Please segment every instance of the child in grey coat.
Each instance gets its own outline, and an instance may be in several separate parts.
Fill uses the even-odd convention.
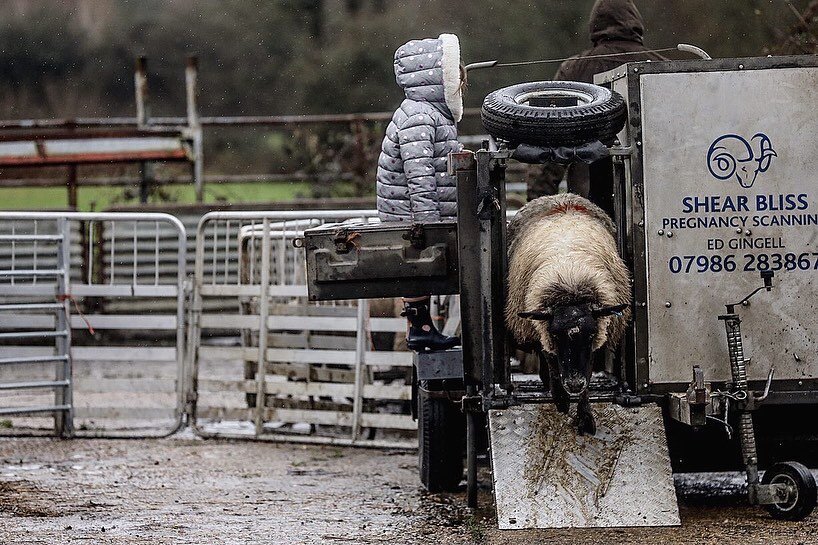
[[[457,140],[456,123],[462,118],[463,106],[462,93],[465,76],[460,57],[459,39],[454,34],[442,34],[436,39],[411,40],[396,50],[394,64],[397,83],[404,89],[406,96],[387,127],[377,168],[377,207],[381,221],[430,222],[456,218],[456,195],[455,178],[447,173],[448,153],[461,151],[463,147]],[[459,338],[444,336],[436,330],[429,313],[429,296],[404,299],[404,314],[408,320],[407,345],[414,350],[442,350],[459,344]]]

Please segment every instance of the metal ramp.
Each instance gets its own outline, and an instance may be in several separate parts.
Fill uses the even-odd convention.
[[[579,436],[572,425],[573,415],[559,414],[552,403],[524,405],[489,411],[490,445],[498,523],[500,529],[596,527],[669,526],[680,524],[678,509],[661,412],[656,405],[628,408],[610,403],[592,404],[597,426],[595,437]]]
[[[4,394],[0,400],[0,416],[54,414],[54,429],[56,434],[63,437],[72,435],[73,408],[72,395],[70,306],[71,299],[67,289],[69,285],[70,227],[67,219],[59,219],[56,233],[28,232],[13,232],[0,235],[0,240],[13,247],[17,245],[34,245],[33,262],[22,264],[22,268],[17,268],[13,256],[10,269],[0,270],[0,282],[10,287],[13,293],[18,285],[19,297],[5,298],[0,306],[0,317],[4,331],[0,333],[0,341],[5,345],[10,342],[27,339],[54,340],[54,355],[20,355],[0,357],[0,394]],[[8,405],[9,401],[14,402],[13,392],[35,393],[44,390],[54,390],[54,401],[51,405],[36,404]],[[54,286],[54,302],[42,302],[42,296],[25,297],[26,287],[38,285]],[[15,318],[21,315],[30,316],[34,322],[51,323],[51,328],[21,328],[15,325]],[[55,261],[38,267],[36,246],[54,248]],[[12,373],[2,373],[4,369],[17,369]],[[5,321],[4,316],[12,319]],[[53,371],[47,371],[53,365]]]

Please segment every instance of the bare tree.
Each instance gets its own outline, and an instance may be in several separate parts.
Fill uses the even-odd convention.
[[[818,0],[811,0],[805,9],[801,13],[796,9],[790,1],[786,2],[787,6],[794,14],[797,19],[796,23],[791,27],[784,40],[776,50],[776,53],[783,54],[809,54],[818,53]]]

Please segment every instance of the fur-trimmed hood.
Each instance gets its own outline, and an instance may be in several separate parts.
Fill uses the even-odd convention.
[[[394,64],[396,81],[404,90],[407,99],[431,103],[445,115],[458,123],[462,117],[463,105],[460,77],[460,47],[458,37],[453,34],[441,34],[437,39],[411,40],[396,50]]]

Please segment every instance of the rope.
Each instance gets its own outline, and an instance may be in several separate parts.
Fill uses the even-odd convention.
[[[498,67],[504,67],[519,66],[552,63],[560,63],[565,61],[615,57],[639,55],[644,55],[647,53],[659,53],[671,51],[678,51],[677,47],[668,47],[664,48],[642,51],[615,53],[594,55],[579,57],[575,56],[555,59],[547,59],[528,61],[524,61],[505,63],[499,63],[494,66]]]
[[[57,300],[60,302],[70,301],[74,303],[75,308],[78,314],[85,323],[89,332],[93,335],[95,331],[87,318],[82,312],[79,306],[77,301],[72,294],[62,294],[57,296]],[[70,330],[70,322],[68,326]]]

